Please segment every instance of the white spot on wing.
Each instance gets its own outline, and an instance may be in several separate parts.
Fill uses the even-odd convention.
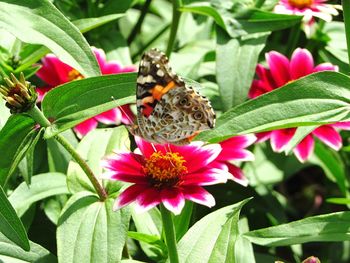
[[[164,72],[160,69],[158,69],[156,73],[159,77],[164,77]]]

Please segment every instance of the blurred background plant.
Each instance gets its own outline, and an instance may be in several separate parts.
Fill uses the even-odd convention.
[[[51,0],[52,4],[83,33],[89,45],[104,50],[107,61],[114,61],[122,68],[131,67],[127,70],[104,72],[100,62],[100,68],[103,74],[126,72],[136,68],[143,52],[154,47],[166,51],[173,44],[170,63],[175,72],[184,77],[195,80],[203,86],[199,92],[209,98],[218,116],[248,100],[248,94],[254,79],[262,78],[256,68],[258,64],[273,71],[265,56],[271,51],[277,51],[289,59],[297,48],[307,49],[312,56],[315,66],[322,63],[330,63],[338,67],[340,73],[349,74],[349,63],[345,30],[340,1],[324,1],[226,0],[220,1],[186,0],[173,2],[166,0]],[[250,197],[255,197],[242,208],[240,225],[243,232],[278,225],[317,215],[349,210],[350,132],[339,130],[343,146],[337,151],[323,144],[316,137],[313,152],[302,164],[294,155],[274,152],[269,143],[263,142],[250,147],[255,156],[255,161],[240,165],[249,183],[247,187],[232,182],[206,188],[215,196],[216,206],[212,209],[196,206],[190,219],[179,218],[178,223],[190,226],[212,211]],[[61,212],[70,195],[89,188],[89,184],[64,150],[52,139],[45,140],[40,131],[32,137],[33,144],[25,158],[14,169],[4,188],[28,232],[29,239],[61,258],[56,244],[64,241],[64,235],[59,230],[55,236]],[[35,10],[36,1],[28,1],[22,8],[32,7],[30,14],[14,7],[23,5],[18,1],[0,1],[0,36],[0,72],[4,75],[24,73],[25,77],[38,87],[44,87],[51,83],[40,72],[48,61],[45,57],[52,51],[69,65],[69,74],[74,68],[76,75],[72,80],[80,76],[91,77],[94,68],[98,72],[98,65],[80,68],[58,50],[52,50],[63,42],[52,43],[48,28],[47,39],[29,32],[29,37],[15,26],[37,20],[42,27],[40,17],[50,16]],[[311,255],[315,255],[323,262],[350,262],[350,242],[343,236],[339,242],[298,242],[298,238],[286,245],[268,246],[246,244],[247,240],[242,241],[241,248],[247,250],[246,257],[238,262],[252,262],[252,254],[257,262],[271,262],[278,260],[285,262],[300,262]],[[120,126],[121,120],[116,118],[115,122],[93,123],[99,128],[81,140],[85,133],[78,136],[70,129],[62,134],[84,156],[89,159],[98,172],[98,160],[116,144],[120,149],[128,148],[129,137],[122,126],[109,130],[103,128]],[[147,262],[164,262],[167,253],[163,243],[151,238],[156,232],[161,237],[158,211],[152,211],[145,219],[133,214],[129,231],[144,232],[145,236],[138,236],[131,232],[127,241],[129,254],[135,259]],[[169,35],[174,22],[173,3],[179,4],[179,22],[175,41],[169,44]],[[10,115],[4,104],[0,102],[0,128],[4,127]],[[67,65],[51,64],[51,78],[62,73]],[[289,143],[285,153],[290,153],[303,136]],[[64,24],[63,18],[57,14],[50,23]],[[121,185],[108,183],[105,188],[119,190]],[[153,233],[145,230],[143,225],[151,224],[156,229]],[[25,182],[39,183],[38,187],[25,188]],[[50,185],[53,179],[46,173],[56,173],[55,183]],[[67,81],[54,79],[58,85]],[[106,138],[100,143],[96,143],[102,135]],[[8,255],[0,253],[5,263]],[[301,131],[304,137],[312,131]],[[15,13],[12,18],[4,10]],[[66,184],[64,174],[68,176],[68,190]],[[277,87],[298,78],[291,78]],[[61,41],[67,41],[67,36],[63,35]],[[51,10],[49,4],[42,10]],[[74,46],[69,52],[74,53]],[[25,193],[29,199],[25,200]]]

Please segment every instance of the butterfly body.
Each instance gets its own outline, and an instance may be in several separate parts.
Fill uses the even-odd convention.
[[[165,54],[156,49],[152,49],[144,54],[141,60],[139,70],[137,81],[137,123],[128,128],[133,134],[141,137],[150,142],[161,144],[169,143],[177,145],[182,145],[187,144],[201,131],[213,128],[215,124],[215,114],[208,100],[197,93],[192,87],[188,87],[182,79],[172,71],[168,64],[168,59]]]

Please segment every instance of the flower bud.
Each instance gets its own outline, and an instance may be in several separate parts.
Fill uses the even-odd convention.
[[[10,109],[11,114],[25,112],[31,109],[35,105],[38,95],[35,90],[35,88],[30,82],[26,81],[23,73],[20,73],[19,81],[11,72],[10,78],[4,78],[5,84],[0,86],[0,93],[6,102],[6,106]]]

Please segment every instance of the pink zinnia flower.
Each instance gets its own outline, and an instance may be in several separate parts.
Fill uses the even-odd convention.
[[[337,16],[338,12],[335,5],[325,4],[326,0],[280,0],[278,4],[274,7],[274,12],[284,14],[291,14],[300,15],[304,16],[304,21],[309,22],[313,20],[313,17],[317,17],[326,21],[329,22],[332,20],[332,15]]]
[[[245,149],[247,147],[253,144],[257,139],[255,135],[243,135],[239,136],[235,136],[220,143],[222,150],[216,160],[216,162],[220,165],[221,169],[227,170],[231,174],[234,176],[231,179],[240,184],[244,186],[248,186],[248,181],[244,175],[242,170],[236,165],[231,162],[234,161],[254,161],[254,157],[253,153]]]
[[[39,95],[38,101],[41,101],[46,93],[57,86],[74,80],[82,79],[83,77],[77,70],[64,63],[53,54],[49,54],[42,59],[42,66],[36,74],[40,78],[47,83],[48,86],[42,87],[38,87],[37,91]],[[77,134],[80,138],[86,135],[87,133],[96,128],[99,122],[106,124],[118,124],[122,123],[127,124],[131,124],[131,119],[133,118],[133,114],[128,104],[121,107],[115,108],[100,114],[77,125],[74,129]],[[117,61],[106,61],[106,55],[102,49],[93,48],[92,49],[95,55],[101,70],[102,74],[115,74],[136,71],[134,66],[122,67]]]
[[[106,179],[117,180],[134,183],[121,193],[115,201],[114,211],[135,201],[136,205],[136,211],[141,212],[146,211],[161,203],[169,210],[175,214],[179,214],[183,208],[186,199],[210,207],[215,206],[215,200],[212,195],[203,188],[203,186],[221,183],[225,183],[229,178],[232,179],[232,175],[225,169],[220,168],[215,160],[221,152],[221,146],[218,144],[213,144],[205,145],[201,142],[192,142],[191,144],[183,146],[177,146],[168,144],[164,145],[155,145],[147,142],[137,137],[136,142],[139,148],[135,153],[129,152],[125,152],[117,153],[108,157],[102,161],[102,165],[107,171],[101,176]]]
[[[337,71],[338,67],[328,63],[324,63],[314,66],[313,58],[310,52],[305,49],[298,48],[294,52],[290,60],[283,55],[275,51],[272,51],[266,54],[266,59],[269,69],[260,64],[257,65],[256,73],[259,79],[253,80],[251,88],[249,92],[249,97],[254,98],[263,94],[271,91],[299,78],[315,72],[328,70],[331,71]],[[342,139],[336,128],[350,130],[350,122],[340,122],[335,124],[323,125],[317,128],[308,135],[298,144],[294,150],[294,152],[299,161],[304,162],[310,157],[313,152],[314,146],[314,137],[316,137],[324,143],[335,150],[339,150],[342,146]],[[280,152],[284,151],[295,133],[296,128],[289,128],[265,132],[258,134],[258,141],[264,141],[270,139],[272,148],[276,152]]]

